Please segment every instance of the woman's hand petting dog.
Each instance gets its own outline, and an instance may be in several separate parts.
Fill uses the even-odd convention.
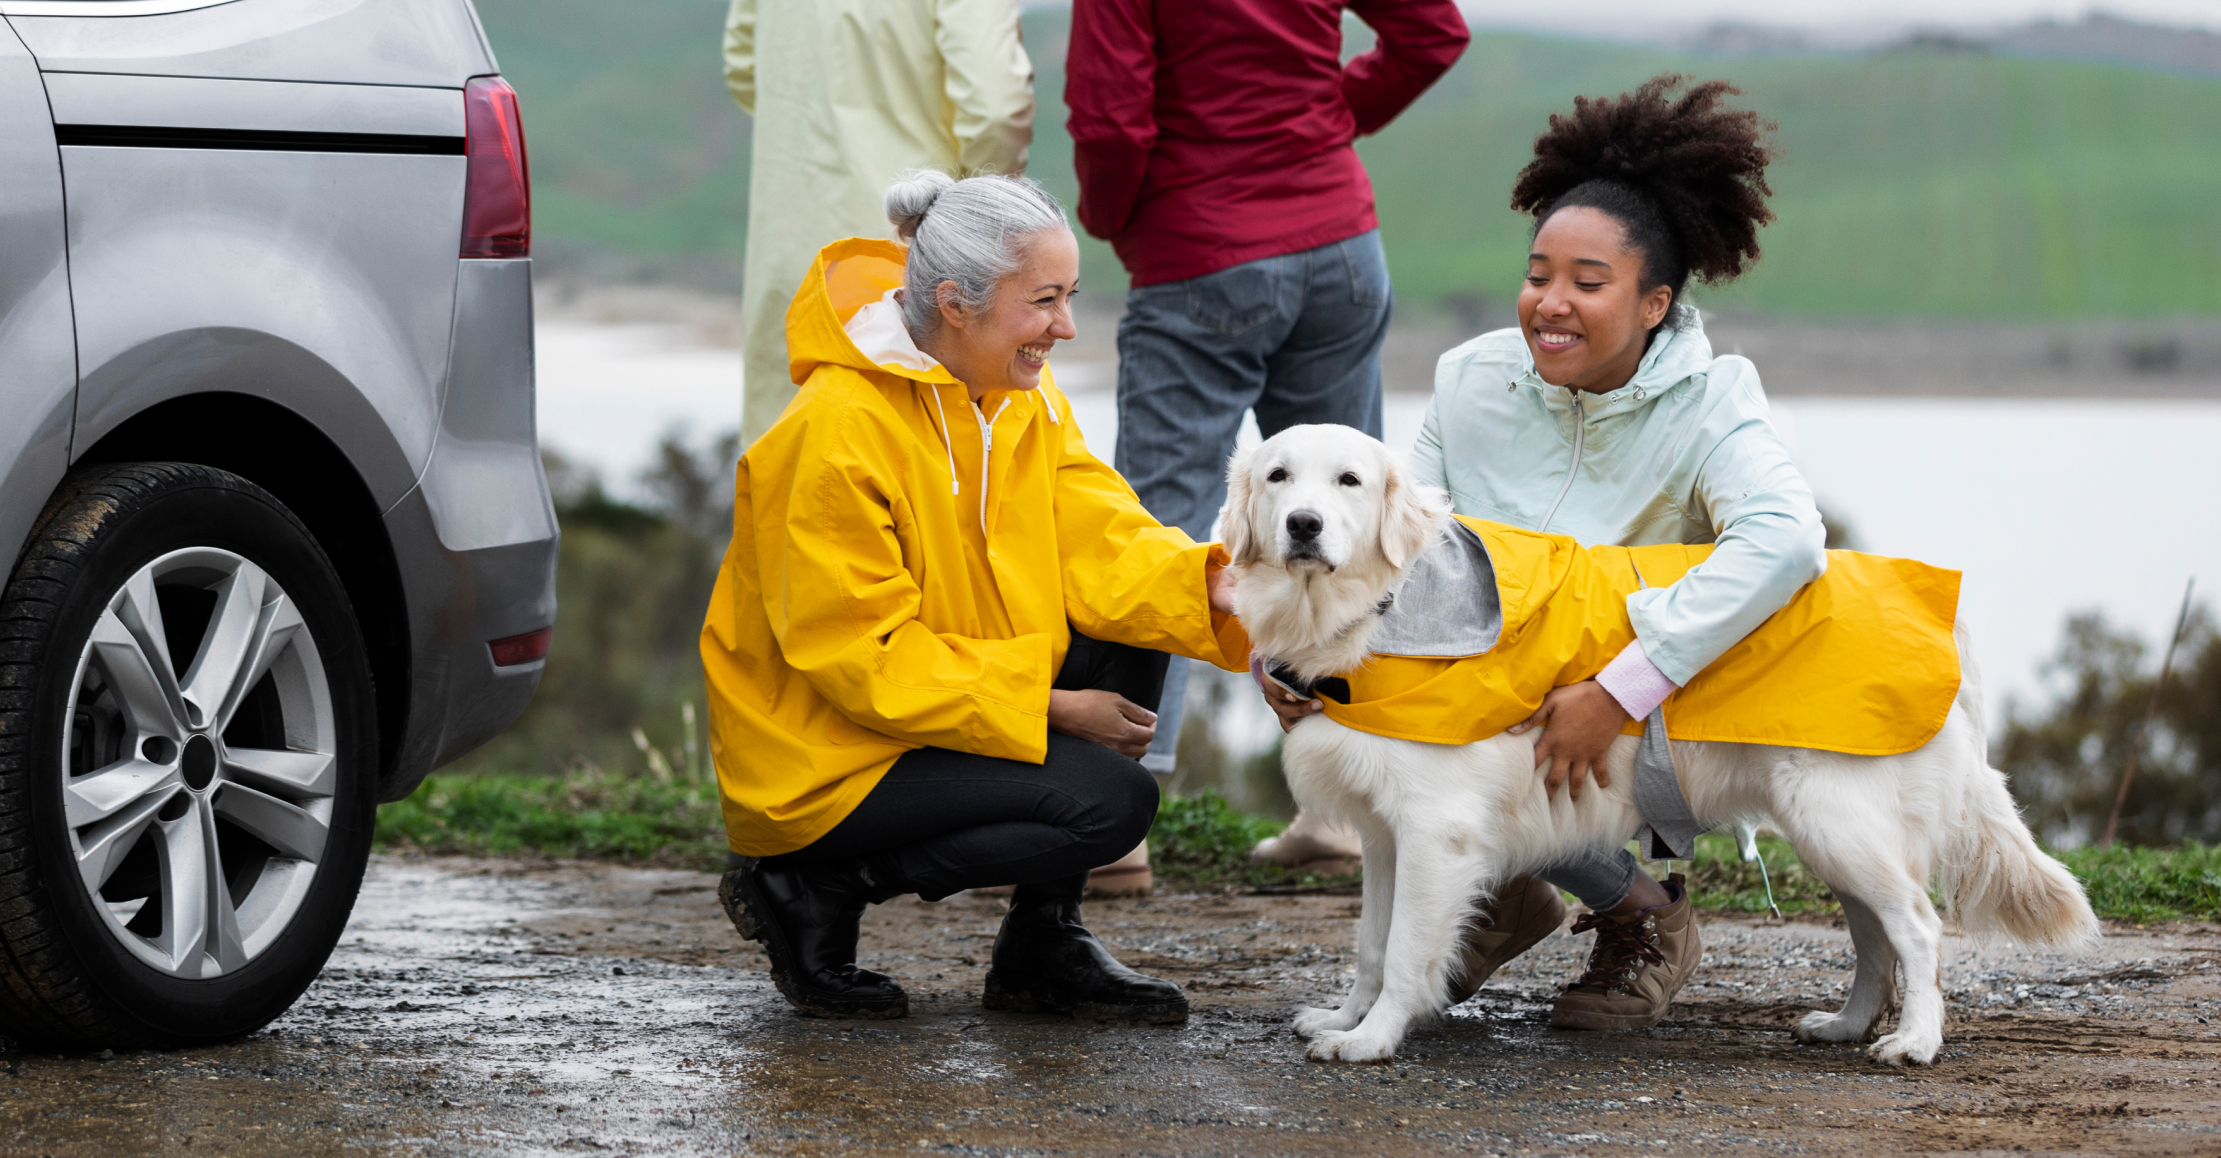
[[[1238,575],[1230,568],[1221,567],[1210,569],[1207,573],[1207,585],[1208,601],[1211,609],[1222,614],[1235,615],[1234,594],[1238,586]]]
[[[1111,691],[1103,690],[1051,690],[1048,711],[1048,727],[1056,732],[1101,744],[1131,758],[1138,759],[1145,754],[1153,738],[1156,714]]]
[[[1599,787],[1609,787],[1610,781],[1605,755],[1632,717],[1609,692],[1592,679],[1551,690],[1531,718],[1506,730],[1518,736],[1535,727],[1545,727],[1545,733],[1535,746],[1536,768],[1548,768],[1545,794],[1554,796],[1561,785],[1567,786],[1570,799],[1578,800],[1586,779],[1592,772]]]

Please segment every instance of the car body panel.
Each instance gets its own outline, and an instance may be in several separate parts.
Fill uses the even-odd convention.
[[[469,383],[470,389],[451,389],[442,413],[437,444],[421,483],[442,544],[450,550],[473,550],[546,540],[556,536],[556,523],[537,449],[533,349],[512,336],[533,332],[530,259],[463,261],[458,278],[454,335],[449,364],[451,380]]]
[[[82,373],[75,444],[81,451],[145,406],[200,389],[251,389],[306,415],[328,403],[334,390],[359,392],[382,419],[373,428],[319,426],[350,454],[382,507],[399,499],[430,459],[450,343],[458,234],[424,227],[426,222],[461,221],[465,161],[462,157],[67,146],[61,149],[69,206],[69,246]],[[291,387],[281,378],[231,384],[210,379],[213,367],[264,346],[300,350],[333,369],[344,386],[319,381]],[[405,465],[399,472],[385,466],[362,440],[397,444]]]
[[[470,7],[455,0],[232,0],[228,3],[168,14],[124,16],[98,14],[108,4],[85,3],[85,16],[12,15],[7,18],[46,70],[53,71],[460,88],[469,77],[498,71]]]
[[[58,154],[34,60],[12,33],[0,25],[0,175],[0,292],[0,416],[0,535],[0,577],[12,573],[19,550],[43,504],[67,470],[77,377],[64,232],[64,202]]]

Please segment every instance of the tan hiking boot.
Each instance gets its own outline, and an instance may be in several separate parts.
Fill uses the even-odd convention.
[[[1671,904],[1625,917],[1586,912],[1572,927],[1575,934],[1594,929],[1599,934],[1585,974],[1556,1000],[1550,1021],[1554,1027],[1572,1029],[1613,1029],[1649,1027],[1659,1022],[1701,958],[1701,940],[1682,873],[1671,874],[1665,886],[1677,897]]]
[[[1471,997],[1499,967],[1523,953],[1562,925],[1567,909],[1556,888],[1533,876],[1522,876],[1506,883],[1491,906],[1476,915],[1476,920],[1466,928],[1459,943],[1459,972],[1452,976],[1448,1003],[1454,1007]]]
[[[1086,898],[1131,897],[1147,897],[1153,891],[1153,872],[1150,864],[1148,847],[1145,841],[1113,864],[1092,869],[1089,874],[1085,894]]]

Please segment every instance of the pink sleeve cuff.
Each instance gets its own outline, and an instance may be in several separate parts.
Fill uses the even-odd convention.
[[[1623,650],[1594,678],[1636,720],[1646,719],[1677,687],[1649,658],[1639,638]]]

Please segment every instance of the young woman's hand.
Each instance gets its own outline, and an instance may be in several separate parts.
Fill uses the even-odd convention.
[[[1284,732],[1291,730],[1296,723],[1323,710],[1323,701],[1298,696],[1274,682],[1260,679],[1259,683],[1266,701],[1278,718]]]
[[[1105,690],[1051,690],[1047,724],[1052,731],[1101,744],[1131,758],[1140,759],[1153,739],[1156,714],[1113,692]]]
[[[1611,784],[1605,755],[1631,717],[1615,698],[1593,679],[1551,690],[1531,718],[1506,730],[1517,736],[1535,727],[1548,725],[1535,748],[1537,769],[1547,768],[1546,795],[1554,795],[1561,785],[1566,785],[1571,799],[1577,800],[1587,777],[1593,772],[1599,788]]]

